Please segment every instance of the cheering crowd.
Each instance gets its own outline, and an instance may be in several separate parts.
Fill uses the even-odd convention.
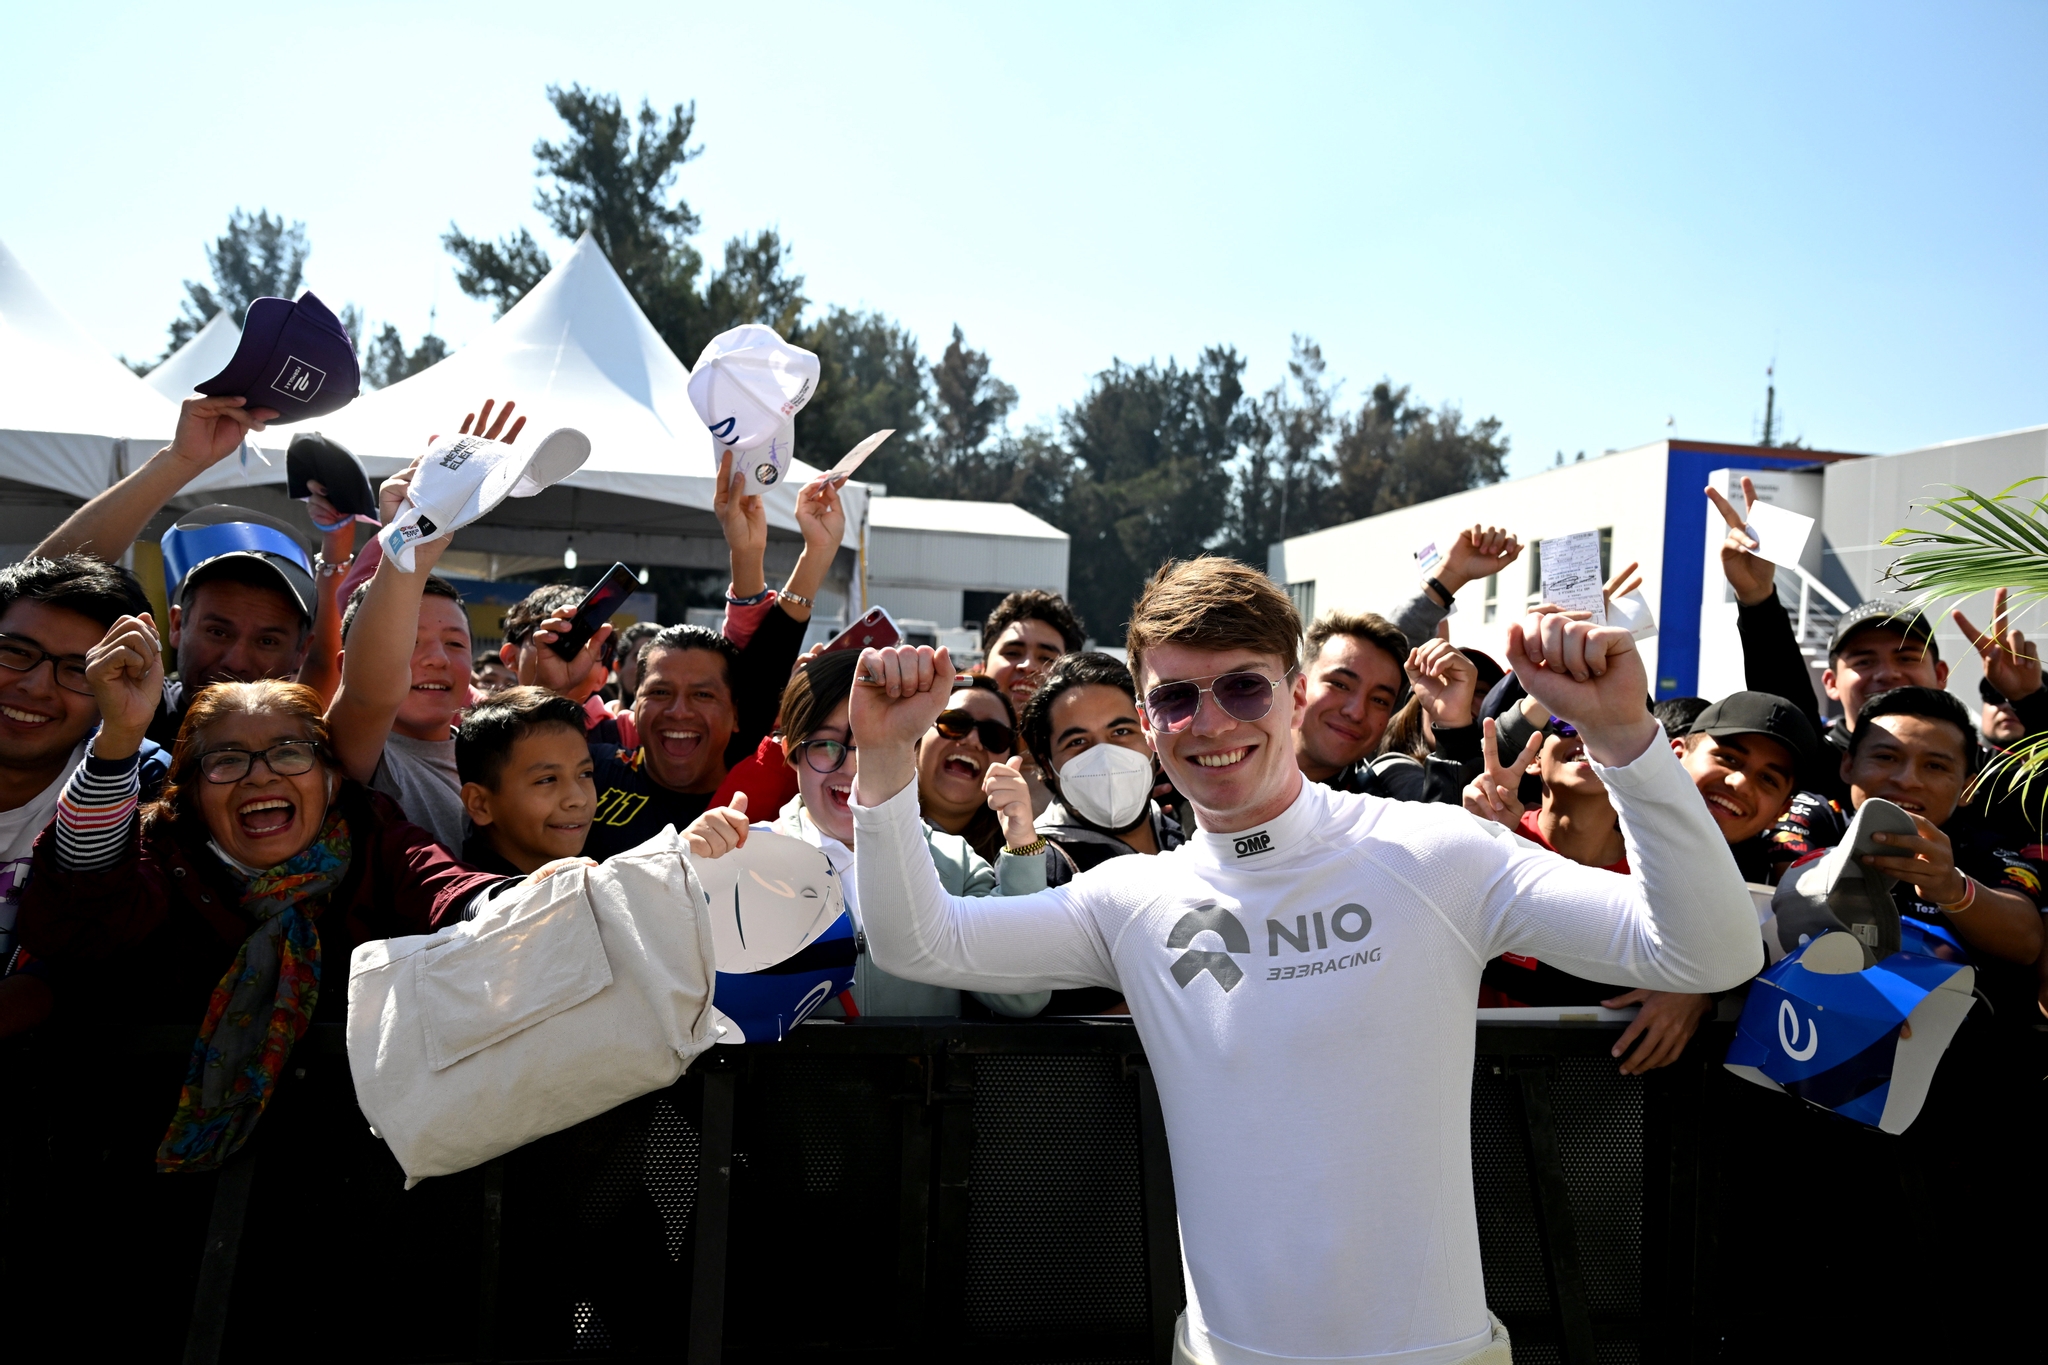
[[[1769,562],[1752,553],[1743,513],[1710,492],[1728,526],[1721,559],[1737,601],[1748,689],[1720,699],[1615,700],[1627,636],[1539,606],[1503,661],[1449,643],[1457,590],[1516,561],[1523,546],[1503,528],[1472,527],[1390,615],[1335,609],[1305,623],[1263,574],[1214,558],[1167,565],[1134,609],[1129,662],[1085,648],[1083,624],[1057,594],[1014,592],[983,622],[983,662],[956,676],[931,651],[801,648],[815,599],[845,529],[836,483],[814,480],[795,500],[804,552],[779,589],[765,582],[766,511],[727,460],[715,499],[732,566],[722,626],[599,626],[571,652],[582,589],[542,585],[506,613],[502,647],[477,653],[459,591],[433,571],[451,538],[420,540],[406,570],[313,484],[306,505],[322,549],[306,560],[297,526],[225,504],[184,515],[166,537],[168,633],[121,559],[170,499],[260,425],[237,397],[188,399],[171,446],[69,518],[0,583],[0,1037],[92,1024],[176,1024],[197,1031],[183,1085],[161,1097],[157,1170],[213,1170],[251,1138],[309,1024],[343,1017],[342,970],[358,944],[459,923],[496,891],[575,859],[607,860],[674,826],[697,858],[724,856],[761,823],[818,847],[839,875],[861,947],[852,987],[818,1009],[822,1017],[1147,1015],[1113,924],[1134,895],[1198,874],[1225,888],[1242,869],[1203,870],[1236,833],[1235,858],[1336,838],[1359,886],[1452,875],[1396,862],[1440,841],[1460,859],[1449,889],[1419,895],[1463,947],[1511,946],[1437,979],[1477,985],[1444,1026],[1445,1066],[1468,1048],[1471,1006],[1638,1006],[1612,1053],[1631,1075],[1669,1066],[1764,961],[1721,895],[1716,928],[1657,919],[1695,883],[1766,888],[1841,841],[1858,806],[1881,797],[1912,817],[1869,862],[1897,877],[1899,909],[1976,968],[1978,1003],[1949,1052],[1973,1099],[2023,1084],[2039,1014],[2043,844],[2022,797],[1973,780],[2002,749],[2048,725],[2040,660],[1999,603],[1988,631],[1956,617],[1984,663],[1981,713],[1952,697],[1927,618],[1898,603],[1865,603],[1834,628],[1823,685],[1842,713],[1824,722]],[[1167,936],[1176,1009],[1204,973],[1228,996],[1249,952],[1274,982],[1381,960],[1330,954],[1406,911],[1348,901],[1313,919],[1277,902],[1262,932],[1198,897]],[[1172,1095],[1204,1086],[1199,1069],[1166,1096],[1178,1167],[1204,1159]],[[486,401],[460,430],[516,444],[524,421]],[[380,520],[393,522],[418,462],[378,490]],[[1177,1034],[1146,1042],[1168,1076]],[[1457,882],[1505,856],[1497,881]],[[1632,565],[1606,584],[1615,599],[1634,586]],[[1459,1317],[1460,1351],[1486,1347]]]

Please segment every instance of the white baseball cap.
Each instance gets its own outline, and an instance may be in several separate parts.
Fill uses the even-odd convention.
[[[754,825],[745,845],[715,859],[690,859],[706,897],[717,969],[722,975],[761,972],[788,959],[828,931],[844,910],[842,885],[823,852],[806,841]]]
[[[817,391],[821,366],[817,355],[789,343],[764,324],[745,324],[718,335],[703,349],[687,387],[696,410],[712,434],[714,464],[729,450],[747,477],[746,492],[756,494],[785,477],[794,454],[794,417]]]
[[[474,435],[451,436],[434,445],[422,463],[393,522],[378,534],[385,555],[395,560],[402,571],[413,572],[415,545],[447,535],[483,517],[508,497],[531,497],[577,470],[590,455],[590,440],[578,430],[562,427],[529,446],[502,443]]]

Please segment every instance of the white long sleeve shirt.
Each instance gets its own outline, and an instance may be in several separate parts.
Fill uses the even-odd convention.
[[[1705,992],[1733,987],[1762,967],[1761,947],[1744,881],[1696,790],[1662,737],[1627,767],[1599,770],[1619,811],[1631,876],[1576,865],[1458,809],[1338,793],[1307,781],[1289,809],[1267,825],[1229,835],[1202,831],[1168,855],[1111,859],[1065,886],[1024,897],[971,899],[945,893],[925,849],[913,785],[875,807],[854,806],[869,951],[892,974],[960,989],[1006,992],[1097,986],[1124,992],[1157,1079],[1170,1143],[1187,1276],[1190,1344],[1225,1365],[1293,1358],[1448,1365],[1489,1341],[1468,1148],[1475,1003],[1483,964],[1504,951],[1530,955],[1576,973],[1663,990]]]

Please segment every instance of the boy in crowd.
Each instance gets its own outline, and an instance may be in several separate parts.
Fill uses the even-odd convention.
[[[1014,708],[1020,715],[1045,673],[1059,657],[1082,649],[1087,637],[1073,608],[1059,594],[1033,589],[1009,593],[982,624],[983,661],[979,669],[1008,691]]]
[[[536,686],[514,686],[467,710],[455,738],[461,800],[474,831],[460,848],[463,861],[484,870],[522,876],[553,860],[583,853],[597,799],[590,745],[585,738],[583,709],[570,699]]]
[[[1295,760],[1309,780],[1341,787],[1342,776],[1377,752],[1388,722],[1407,692],[1403,669],[1410,650],[1407,638],[1392,622],[1376,614],[1329,610],[1317,616],[1306,637],[1307,708],[1301,728],[1294,735]]]
[[[568,584],[551,584],[536,589],[514,606],[504,618],[505,637],[498,656],[521,684],[541,686],[569,698],[583,709],[589,741],[617,746],[621,741],[617,721],[598,694],[610,679],[614,629],[607,623],[600,625],[591,638],[595,656],[580,664],[563,659],[549,646],[572,628],[575,609],[589,590]]]
[[[489,697],[519,685],[515,670],[503,662],[497,650],[481,649],[474,654],[471,669],[471,687],[473,692]]]
[[[1110,655],[1094,652],[1068,654],[1055,662],[1023,712],[1020,734],[1032,753],[1041,755],[1041,770],[1054,801],[1035,821],[1038,832],[1059,853],[1049,866],[1048,884],[1057,885],[1113,856],[1163,853],[1185,842],[1180,825],[1150,796],[1154,782],[1152,749],[1139,720],[1135,686],[1127,667]],[[1090,760],[1087,785],[1063,786],[1058,776],[1068,765],[1099,746],[1114,746],[1143,759],[1143,781],[1137,777],[1137,759],[1116,760],[1130,770],[1128,775],[1111,772],[1112,765]]]
[[[67,780],[82,759],[101,715],[86,678],[87,663],[104,642],[132,630],[155,634],[149,602],[132,573],[88,555],[74,554],[54,559],[29,558],[0,570],[0,1038],[40,1023],[54,1006],[54,995],[38,964],[19,962],[14,939],[15,918],[30,870],[34,841],[51,820]],[[143,798],[153,797],[167,770],[167,753],[146,741],[141,754]]]
[[[1801,779],[1818,762],[1818,743],[1800,712],[1782,698],[1742,691],[1698,711],[1685,735],[1670,742],[1747,881],[1772,880],[1761,835],[1790,810]],[[1488,772],[1467,788],[1465,806],[1576,862],[1626,875],[1628,870],[1618,818],[1600,778],[1585,758],[1583,742],[1569,724],[1553,720],[1543,728],[1536,764],[1542,791],[1541,805],[1524,811],[1516,795],[1520,771],[1488,752]],[[1602,1004],[1612,1008],[1640,1005],[1639,1015],[1613,1047],[1625,1074],[1636,1074],[1675,1062],[1714,1004],[1708,995],[1637,990],[1617,993],[1612,986],[1564,972],[1529,955],[1505,954],[1486,965],[1480,1004],[1487,1006]]]

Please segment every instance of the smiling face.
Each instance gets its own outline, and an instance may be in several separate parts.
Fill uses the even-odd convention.
[[[1568,797],[1604,794],[1606,790],[1586,755],[1583,738],[1577,735],[1547,734],[1537,756],[1537,768],[1545,788],[1546,796],[1554,792]]]
[[[54,666],[46,660],[24,674],[0,668],[0,766],[31,772],[60,763],[95,726],[100,717],[95,699],[57,686]],[[0,617],[0,634],[13,636],[54,655],[81,660],[106,632],[95,621],[78,613],[37,601],[19,600]]]
[[[632,709],[644,750],[647,771],[663,788],[686,793],[714,792],[727,774],[724,754],[738,723],[728,683],[725,658],[709,649],[649,649]]]
[[[296,678],[304,659],[307,634],[299,609],[282,591],[233,581],[208,581],[195,586],[170,613],[170,641],[187,698],[214,682]]]
[[[1104,684],[1083,684],[1058,693],[1050,709],[1051,754],[1043,756],[1056,774],[1073,757],[1100,744],[1113,744],[1150,756],[1152,747],[1138,718],[1136,702],[1117,687]]]
[[[1249,670],[1278,681],[1271,708],[1257,721],[1241,721],[1222,710],[1211,695],[1204,693],[1194,719],[1177,732],[1159,732],[1141,708],[1141,720],[1170,781],[1193,805],[1204,830],[1232,834],[1269,821],[1285,811],[1301,790],[1303,778],[1295,756],[1293,731],[1301,725],[1306,711],[1306,679],[1297,671],[1288,685],[1281,657],[1251,649],[1207,650],[1167,641],[1144,650],[1138,682],[1141,698],[1161,683],[1195,679],[1206,686],[1219,674]]]
[[[247,773],[233,783],[208,783],[195,767],[186,780],[196,793],[198,809],[216,843],[234,859],[257,868],[275,867],[309,846],[323,823],[335,781],[324,759],[302,774],[280,777],[263,761],[252,762]],[[307,729],[295,716],[269,711],[227,713],[193,736],[200,754],[231,748],[255,753],[281,742],[309,739]]]
[[[458,713],[466,705],[471,659],[471,638],[466,614],[456,601],[442,596],[423,597],[414,650],[410,662],[413,686],[392,727],[400,735],[423,740],[446,740]]]
[[[1870,798],[1885,799],[1941,827],[1954,815],[1968,779],[1967,746],[1972,740],[1951,723],[1920,716],[1892,714],[1871,719],[1872,733],[1861,736],[1854,752],[1843,759],[1841,773],[1851,789],[1852,802],[1858,806]]]
[[[849,797],[858,766],[858,751],[848,750],[841,765],[829,774],[816,771],[797,739],[784,737],[785,756],[795,773],[804,809],[820,830],[850,847],[855,837]],[[803,741],[831,740],[851,744],[847,702],[840,702]]]
[[[1869,628],[1851,635],[1822,676],[1827,695],[1843,702],[1846,725],[1853,729],[1858,712],[1866,701],[1893,688],[1912,685],[1938,690],[1945,688],[1949,667],[1932,656],[1921,638],[1886,628]]]
[[[1035,619],[1019,619],[1007,626],[992,643],[983,670],[1009,693],[1014,707],[1019,711],[1035,692],[1047,669],[1066,652],[1064,640],[1059,631],[1047,622]]]
[[[989,764],[1011,757],[1011,751],[991,753],[982,746],[977,728],[958,740],[948,739],[932,727],[919,741],[917,756],[920,806],[926,817],[941,828],[957,833],[985,802],[982,781]],[[950,694],[946,709],[964,710],[978,722],[986,720],[1009,726],[1010,718],[999,699],[984,689],[963,687]]]
[[[1985,701],[1982,706],[1981,728],[1985,739],[1995,745],[2008,745],[2025,736],[2025,724],[2009,701],[2001,702]]]
[[[1673,743],[1723,836],[1732,845],[1761,834],[1788,809],[1796,788],[1794,754],[1780,741],[1760,734],[1692,735]]]
[[[561,724],[542,724],[515,739],[494,786],[473,782],[464,784],[461,795],[472,823],[488,831],[487,838],[499,854],[524,873],[555,859],[581,854],[596,801],[594,768],[585,734]]]
[[[1403,681],[1402,666],[1367,639],[1341,633],[1330,636],[1307,668],[1307,710],[1295,742],[1300,767],[1312,780],[1323,781],[1376,750],[1398,703]]]

